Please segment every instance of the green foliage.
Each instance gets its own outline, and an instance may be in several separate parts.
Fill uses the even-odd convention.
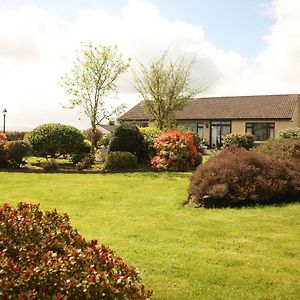
[[[223,147],[225,148],[235,145],[239,147],[242,147],[248,150],[254,146],[254,136],[250,133],[232,133],[226,135],[223,140]]]
[[[107,157],[105,161],[104,168],[108,170],[121,170],[119,171],[134,169],[137,167],[137,157],[131,153],[129,152],[115,151],[117,152],[109,152]]]
[[[42,125],[36,128],[25,136],[25,139],[30,142],[33,148],[34,154],[38,156],[48,157],[49,156],[53,158],[57,157],[64,154],[75,154],[82,151],[81,150],[84,146],[84,140],[83,136],[79,130],[74,127],[66,125],[60,124],[51,123]]]
[[[70,160],[71,162],[71,163],[75,164],[79,162],[86,156],[90,153],[91,153],[91,142],[88,140],[84,140],[84,141],[76,151],[76,153],[72,155]]]
[[[16,140],[8,143],[8,159],[11,166],[19,168],[22,164],[26,163],[23,160],[25,157],[30,155],[32,151],[32,147],[30,143],[26,141],[20,140]]]
[[[293,164],[288,161],[282,161],[270,156],[266,156],[235,146],[231,146],[210,159],[204,164],[199,166],[194,173],[191,179],[189,190],[189,201],[191,205],[207,207],[237,206],[263,204],[268,204],[290,200],[300,196],[300,164]]]
[[[93,45],[91,42],[90,44],[83,45],[80,53],[75,61],[70,73],[64,76],[61,81],[63,87],[64,86],[71,97],[70,104],[70,108],[79,107],[85,115],[89,118],[91,126],[93,132],[95,132],[97,125],[101,123],[102,120],[111,118],[114,116],[116,117],[124,111],[125,107],[124,104],[108,110],[105,105],[104,99],[110,96],[117,94],[117,90],[116,81],[120,74],[124,73],[129,66],[130,60],[124,62],[121,54],[116,46]],[[92,152],[94,155],[95,145],[93,139],[92,142]]]
[[[44,171],[47,172],[57,171],[58,169],[58,165],[57,161],[53,158],[49,159],[51,160],[47,160],[47,162],[43,163],[42,166]]]
[[[106,133],[108,134],[103,134],[99,142],[99,146],[104,146],[102,147],[108,148],[110,141],[112,137],[112,133]]]
[[[43,212],[39,209],[39,205],[34,205],[27,203],[19,203],[17,209],[5,204],[0,207],[0,275],[1,289],[0,294],[3,299],[146,299],[151,296],[151,292],[144,289],[143,285],[136,270],[129,266],[108,247],[104,245],[98,245],[96,240],[88,241],[72,228],[67,214],[59,214],[56,210]]]
[[[280,138],[291,139],[291,138],[294,139],[300,139],[300,129],[299,127],[297,128],[290,128],[284,129],[280,131],[279,132],[278,134]]]
[[[184,58],[178,59],[174,62],[168,61],[168,53],[166,50],[161,57],[147,65],[140,63],[140,70],[134,74],[134,87],[140,95],[142,99],[142,103],[146,113],[150,116],[150,118],[156,125],[160,129],[166,128],[173,124],[176,112],[182,109],[188,100],[193,97],[202,90],[189,87],[191,68],[194,62],[195,61],[187,62]]]
[[[90,169],[94,163],[94,156],[90,154],[82,158],[82,160],[76,164],[76,168],[79,170],[88,169]]]
[[[116,151],[130,152],[140,159],[143,159],[146,155],[145,146],[143,136],[136,125],[128,123],[118,125],[115,130],[111,139],[109,146],[109,151],[113,152]]]
[[[151,159],[151,164],[154,169],[159,171],[163,170],[176,171],[186,171],[190,169],[194,166],[195,162],[195,156],[197,153],[197,149],[193,143],[192,135],[186,132],[182,131],[171,130],[171,131],[164,132],[157,138],[155,142],[154,147],[156,149],[157,155]]]
[[[270,140],[260,145],[259,147],[255,148],[255,151],[259,153],[264,154],[271,155],[281,159],[296,159],[300,160],[300,139],[290,138],[279,138],[281,139]]]
[[[146,150],[147,152],[147,156],[150,160],[151,159],[156,155],[156,150],[154,147],[154,143],[157,137],[158,138],[161,134],[163,132],[159,129],[155,127],[142,127],[138,129],[140,130],[140,131],[143,136]]]
[[[8,148],[7,137],[5,133],[0,132],[0,168],[6,167],[8,163],[8,155],[7,157],[8,152]]]
[[[6,131],[6,133],[8,141],[10,141],[23,140],[23,139],[27,132],[23,131]]]

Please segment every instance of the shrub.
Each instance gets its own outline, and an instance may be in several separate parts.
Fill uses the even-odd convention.
[[[235,145],[239,147],[242,147],[248,150],[254,146],[254,136],[250,133],[232,133],[226,135],[223,140],[223,147],[226,148],[232,145]]]
[[[31,154],[32,148],[30,143],[25,141],[20,140],[16,140],[8,143],[8,158],[9,162],[13,167],[17,167],[18,168],[23,164],[24,164],[23,158]]]
[[[74,127],[66,125],[58,124],[45,124],[36,128],[32,131],[25,135],[25,139],[29,141],[32,145],[33,149],[35,155],[40,156],[47,157],[49,156],[53,158],[57,157],[64,154],[74,154],[78,152],[83,146],[84,140],[83,136],[79,130]]]
[[[109,152],[107,157],[105,161],[104,168],[110,170],[124,170],[133,169],[137,167],[137,157],[131,153],[129,152],[125,152],[117,151],[115,152]]]
[[[76,164],[82,160],[89,154],[90,154],[91,150],[91,142],[88,140],[84,140],[84,142],[77,148],[76,152],[72,155],[70,161],[72,162],[70,163]]]
[[[300,128],[286,128],[288,129],[284,129],[280,131],[279,132],[278,134],[280,138],[284,138],[289,139],[293,138],[294,139],[300,139]]]
[[[193,165],[195,169],[197,167],[202,163],[203,157],[202,153],[199,152],[195,154],[194,159],[194,165]]]
[[[8,150],[7,139],[6,134],[1,132],[0,135],[0,168],[6,167],[8,163],[8,155],[7,157]]]
[[[136,270],[129,266],[108,247],[104,245],[98,245],[96,240],[88,241],[72,228],[67,214],[59,214],[56,210],[43,212],[39,209],[39,205],[20,203],[16,209],[5,204],[0,207],[0,277],[1,285],[0,294],[2,299],[148,299],[152,293],[145,289]]]
[[[285,139],[280,139],[270,140],[256,148],[255,151],[259,153],[264,154],[271,155],[281,159],[300,159],[300,139],[295,139],[291,138],[287,139],[283,138]]]
[[[194,164],[195,155],[197,154],[197,150],[193,142],[192,135],[183,131],[174,131],[163,132],[156,140],[154,146],[157,152],[157,156],[154,157],[151,161],[153,168],[157,170],[184,171],[190,169]]]
[[[27,132],[23,131],[7,131],[6,133],[8,141],[24,140],[23,139],[24,137]]]
[[[162,131],[159,129],[155,127],[143,127],[138,129],[140,130],[140,131],[143,136],[145,145],[145,147],[147,154],[147,158],[149,159],[153,158],[156,154],[156,150],[154,147],[154,143],[156,139],[157,138],[161,135]]]
[[[214,206],[218,207],[223,206],[237,206],[253,204],[263,204],[274,203],[278,201],[287,201],[300,196],[300,168],[299,164],[293,164],[288,161],[280,161],[274,157],[262,155],[254,152],[250,152],[245,149],[234,146],[224,150],[217,155],[211,158],[204,164],[197,168],[191,179],[189,190],[189,202],[191,205],[208,207]]]
[[[79,170],[88,169],[90,169],[94,163],[94,159],[93,155],[89,154],[85,156],[81,161],[76,164],[76,168]]]
[[[90,128],[86,130],[85,129],[84,134],[89,141],[92,142],[92,141],[94,137],[94,142],[97,147],[97,144],[100,140],[102,136],[102,131],[101,133],[100,129],[96,128],[95,133],[94,135],[92,129],[93,128]]]
[[[133,154],[140,159],[145,158],[145,147],[143,137],[139,130],[139,129],[135,124],[126,123],[118,126],[115,130],[109,145],[109,151],[116,151],[129,152]]]

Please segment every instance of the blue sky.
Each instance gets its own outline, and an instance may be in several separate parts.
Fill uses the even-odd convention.
[[[161,15],[173,21],[178,20],[184,20],[196,26],[201,25],[205,31],[207,40],[219,48],[236,51],[245,56],[252,57],[262,50],[263,46],[263,35],[266,34],[273,21],[265,10],[266,6],[271,1],[265,0],[162,0],[152,0],[151,2],[160,9]],[[84,8],[103,9],[112,14],[119,14],[122,8],[127,4],[128,0],[115,0],[111,1],[103,0],[1,0],[2,5],[12,8],[16,8],[21,5],[28,4],[36,5],[56,15],[61,19],[65,19],[70,20],[75,18],[78,9]]]
[[[61,104],[66,104],[69,97],[58,83],[60,77],[70,70],[73,61],[80,48],[81,43],[108,44],[117,44],[125,57],[131,57],[133,69],[140,62],[146,63],[159,56],[168,48],[171,59],[180,56],[197,59],[192,71],[192,82],[208,84],[208,89],[198,96],[217,96],[300,93],[300,68],[299,64],[300,50],[300,0],[135,0],[0,0],[0,112],[4,108],[8,109],[7,122],[7,129],[30,129],[43,123],[58,122],[73,125],[83,129],[89,126],[88,120],[82,116],[79,120],[77,111],[63,109]],[[108,106],[112,106],[125,103],[129,109],[139,101],[139,96],[132,87],[132,75],[128,72],[118,80],[119,95],[117,99],[105,99]]]

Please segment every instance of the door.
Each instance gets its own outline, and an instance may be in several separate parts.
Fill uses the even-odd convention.
[[[231,121],[212,121],[211,124],[211,142],[210,144],[211,148],[221,148],[224,136],[230,133],[231,133]]]

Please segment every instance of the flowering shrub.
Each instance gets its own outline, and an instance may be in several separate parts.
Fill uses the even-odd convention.
[[[36,204],[20,203],[16,209],[5,204],[0,207],[0,299],[146,299],[151,296],[151,292],[145,289],[135,269],[129,266],[109,248],[104,245],[98,246],[95,240],[87,241],[74,229],[70,225],[68,216],[60,214],[55,210],[43,213]]]
[[[151,163],[154,169],[159,170],[182,171],[187,170],[193,166],[194,164],[195,155],[197,154],[197,149],[193,143],[193,139],[191,134],[186,132],[173,130],[166,132],[162,133],[156,140],[154,144],[157,154],[151,161]]]
[[[0,133],[0,168],[2,167],[6,167],[8,163],[8,147],[7,138],[5,133]]]
[[[193,206],[213,207],[228,206],[236,206],[262,204],[268,204],[278,202],[290,201],[300,196],[300,165],[287,161],[281,161],[271,156],[263,155],[235,146],[231,146],[210,159],[204,164],[199,166],[194,173],[191,179],[189,190],[189,204]]]
[[[290,128],[284,129],[279,131],[279,134],[278,134],[280,138],[291,139],[300,139],[300,128],[298,127],[299,128],[295,127],[297,128]]]
[[[162,131],[159,129],[155,127],[143,127],[139,129],[144,138],[145,147],[145,151],[147,151],[146,159],[150,160],[152,158],[156,155],[156,150],[154,147],[154,143],[157,138],[161,135]]]

